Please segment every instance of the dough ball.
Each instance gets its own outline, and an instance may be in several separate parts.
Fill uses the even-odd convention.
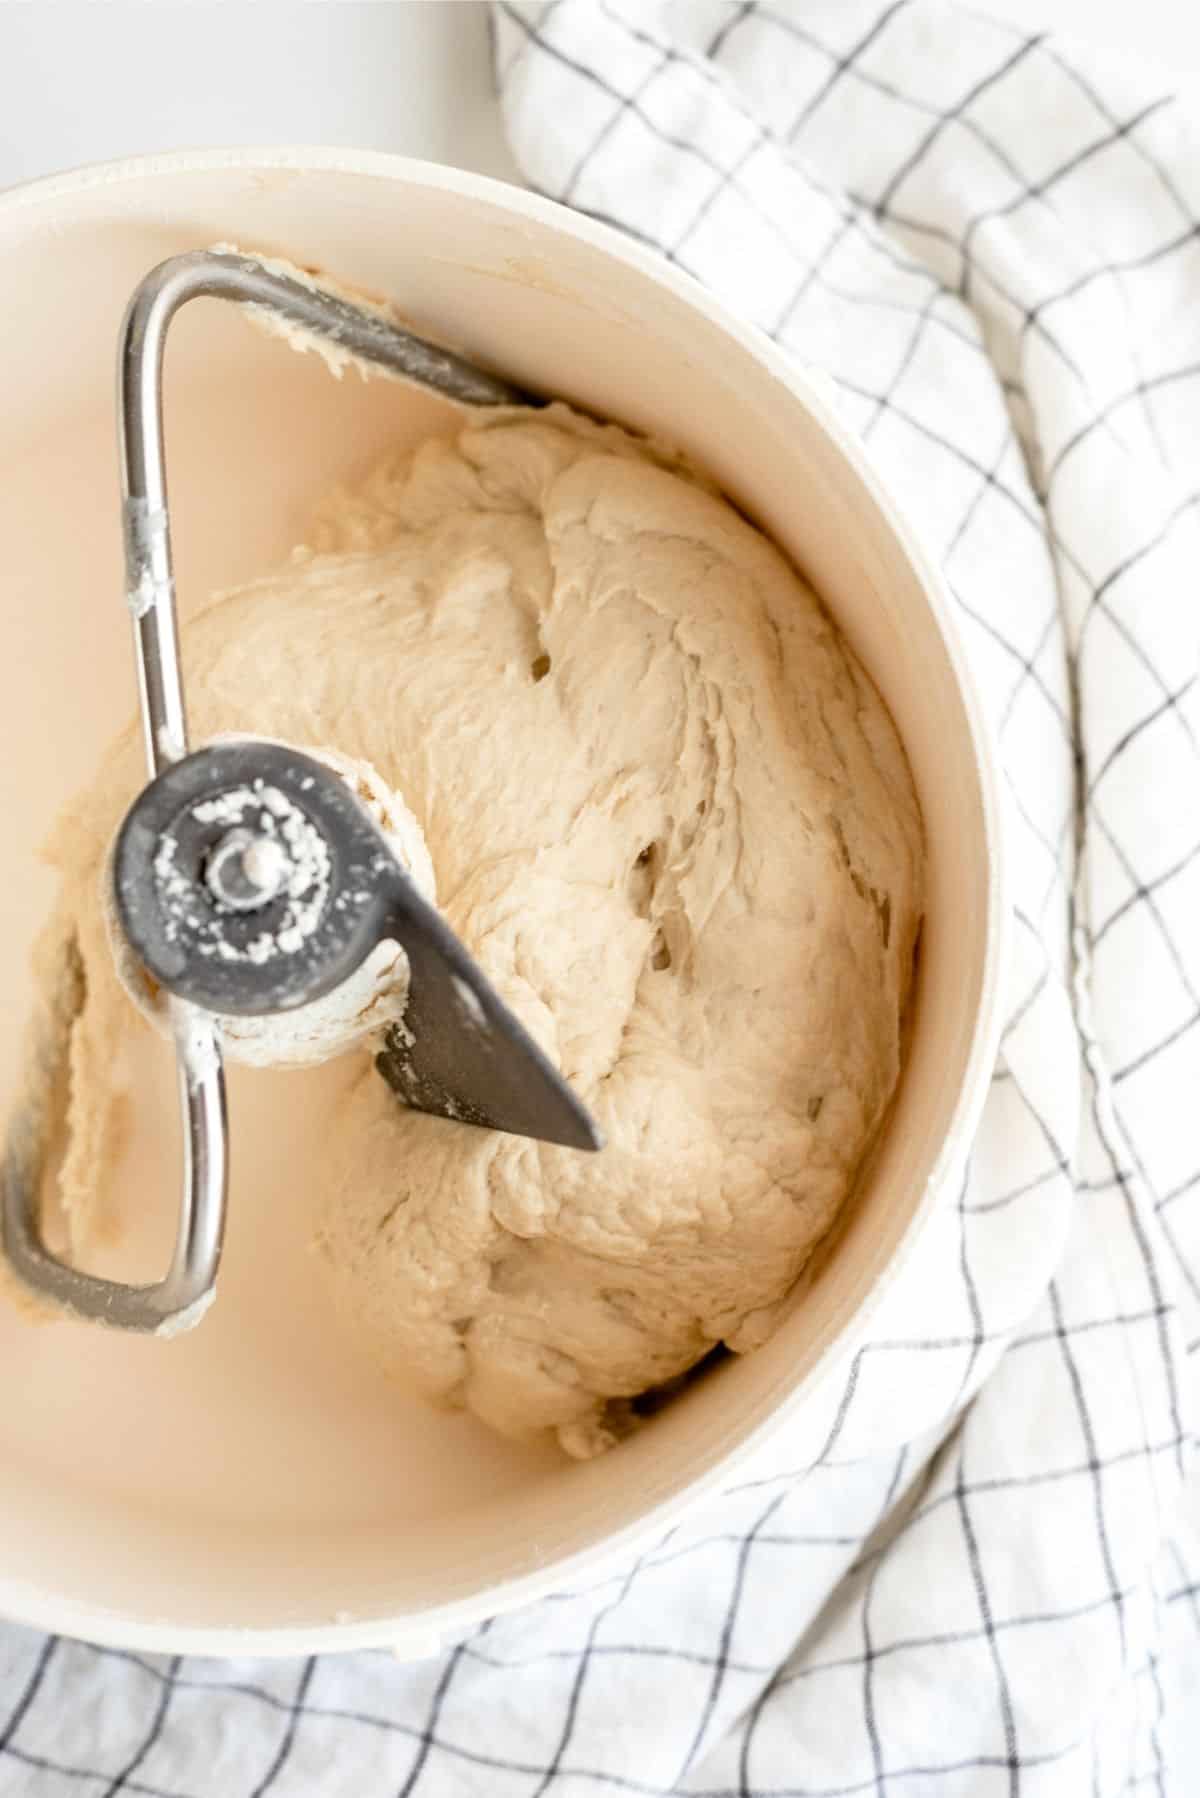
[[[921,900],[922,829],[906,760],[881,700],[802,578],[764,537],[669,453],[554,406],[541,413],[497,412],[379,467],[358,491],[333,497],[289,566],[218,601],[188,630],[189,675],[198,740],[231,729],[337,748],[405,799],[428,850],[444,915],[598,1120],[608,1146],[591,1156],[406,1112],[367,1062],[331,1129],[317,1246],[347,1319],[395,1380],[517,1436],[551,1428],[571,1453],[593,1453],[621,1433],[634,1395],[679,1377],[717,1344],[751,1348],[847,1196],[894,1093]],[[104,847],[138,780],[131,738],[57,844],[86,968],[111,959],[95,917]]]

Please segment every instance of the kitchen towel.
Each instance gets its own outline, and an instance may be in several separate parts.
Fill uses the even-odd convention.
[[[1200,1791],[1200,1503],[1195,1462],[1200,1344],[1200,765],[1196,692],[1200,461],[1200,103],[1173,98],[1171,78],[927,0],[777,0],[773,3],[558,0],[493,8],[497,77],[510,140],[529,184],[656,249],[837,386],[838,403],[946,576],[1000,747],[1012,854],[1012,951],[1002,1048],[974,1155],[845,1373],[728,1493],[610,1577],[493,1622],[429,1661],[405,1666],[382,1654],[230,1663],[106,1651],[0,1629],[0,1795],[139,1794],[152,1798],[697,1795],[713,1798],[1065,1798]]]

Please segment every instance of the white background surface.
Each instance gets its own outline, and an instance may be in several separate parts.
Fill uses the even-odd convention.
[[[334,143],[405,152],[516,180],[493,99],[486,8],[479,0],[0,0],[0,186],[84,163],[145,151],[239,143]],[[985,9],[1033,28],[1064,30],[1123,52],[1150,55],[1200,82],[1200,0],[985,0]]]

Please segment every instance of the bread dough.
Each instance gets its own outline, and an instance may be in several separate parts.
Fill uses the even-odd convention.
[[[894,1091],[920,908],[921,824],[906,760],[881,700],[806,584],[768,541],[670,453],[555,406],[542,413],[499,411],[379,467],[358,491],[335,496],[284,570],[216,601],[188,630],[189,691],[197,739],[246,730],[353,758],[383,808],[407,809],[408,860],[427,848],[441,908],[483,969],[597,1118],[608,1144],[598,1156],[457,1126],[405,1110],[366,1060],[332,1131],[316,1245],[346,1315],[395,1379],[516,1435],[551,1427],[572,1453],[589,1454],[614,1439],[631,1397],[679,1375],[719,1342],[739,1350],[758,1343],[850,1188]],[[102,878],[108,842],[141,777],[131,733],[56,834],[65,914],[84,963],[86,998],[74,1029],[69,1177],[78,1200],[112,1151],[110,1067],[137,1014],[122,997],[105,933]],[[328,1031],[308,1020],[305,1057],[377,1031],[381,1013],[357,1002]],[[296,1049],[294,1017],[250,1045],[229,1033],[230,1050],[285,1058]]]

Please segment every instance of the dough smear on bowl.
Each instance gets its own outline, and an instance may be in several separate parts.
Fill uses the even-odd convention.
[[[402,857],[496,986],[595,1115],[608,1146],[591,1156],[409,1113],[363,1057],[361,1074],[331,1127],[316,1245],[347,1318],[395,1379],[516,1435],[551,1428],[572,1454],[596,1453],[622,1432],[634,1397],[675,1378],[721,1343],[737,1351],[757,1345],[850,1189],[895,1088],[921,900],[922,829],[906,759],[881,700],[804,581],[762,535],[669,452],[555,406],[541,413],[499,411],[379,467],[358,491],[334,496],[287,567],[216,601],[188,628],[186,657],[196,742],[227,732],[264,734],[328,756],[372,805]],[[131,731],[60,825],[51,850],[64,880],[53,940],[77,943],[84,977],[71,1048],[70,1140],[63,1183],[79,1235],[115,1149],[121,1043],[158,1004],[141,975],[112,953],[103,895],[106,858],[119,817],[144,777]],[[226,1033],[229,1053],[261,1061],[310,1060],[377,1039],[402,1008],[406,970],[398,950],[325,1008]]]

